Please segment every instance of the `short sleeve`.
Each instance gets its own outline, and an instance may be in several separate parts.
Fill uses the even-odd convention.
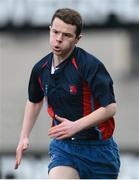
[[[40,78],[38,69],[37,69],[35,65],[34,68],[32,70],[29,82],[28,89],[28,98],[31,102],[36,103],[40,102],[43,98],[44,96],[44,94],[42,88],[40,84],[39,79]]]
[[[110,75],[103,64],[99,60],[97,64],[93,64],[95,65],[95,69],[94,66],[92,64],[89,66],[88,67],[87,73],[85,73],[86,75],[86,79],[88,83],[90,88],[93,95],[99,103],[100,105],[104,107],[112,103],[114,103],[116,102],[115,99],[113,87],[113,82],[110,76]]]

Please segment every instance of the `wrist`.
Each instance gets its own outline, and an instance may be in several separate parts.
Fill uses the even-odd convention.
[[[93,125],[94,127],[94,123],[92,121],[93,118],[89,116],[85,116],[81,118],[76,121],[77,127],[81,130],[79,131],[85,130],[92,127]]]
[[[29,139],[29,135],[27,135],[23,134],[22,136],[22,133],[20,137],[21,141],[23,139]]]
[[[77,127],[78,131],[80,131],[84,130],[85,127],[84,126],[82,118],[75,121],[75,126]]]

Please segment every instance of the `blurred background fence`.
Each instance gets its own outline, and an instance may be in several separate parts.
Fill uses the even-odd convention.
[[[139,126],[139,52],[139,0],[79,0],[1,0],[0,3],[0,177],[5,178],[13,177],[20,178],[47,178],[47,157],[48,145],[50,140],[47,135],[47,131],[51,124],[51,120],[47,114],[46,108],[44,107],[31,134],[30,143],[30,147],[26,154],[29,157],[24,159],[22,166],[17,172],[13,171],[15,150],[18,142],[23,119],[24,109],[27,97],[27,92],[28,82],[31,70],[34,64],[47,54],[50,50],[49,43],[49,33],[48,28],[52,15],[57,8],[66,7],[74,8],[80,12],[83,17],[85,24],[84,23],[83,37],[78,45],[98,57],[106,66],[114,81],[114,86],[118,107],[118,111],[115,118],[116,122],[115,138],[119,145],[122,156],[122,164],[120,177],[139,178],[139,162],[138,158],[139,150],[139,136],[138,132]],[[44,174],[36,169],[43,169]],[[35,167],[36,171],[34,172]]]

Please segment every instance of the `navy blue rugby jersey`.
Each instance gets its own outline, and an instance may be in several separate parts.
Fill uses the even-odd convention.
[[[45,96],[48,112],[53,120],[53,126],[59,123],[55,118],[55,114],[68,119],[74,121],[89,114],[94,111],[100,107],[104,107],[110,104],[115,102],[115,99],[113,89],[113,82],[109,74],[101,61],[100,61],[95,57],[79,47],[75,47],[72,53],[67,59],[57,66],[57,68],[53,74],[51,74],[52,61],[53,57],[53,53],[51,52],[40,61],[33,67],[29,83],[28,94],[29,92],[29,100],[34,103],[39,103]],[[114,118],[110,118],[97,126],[91,128],[80,132],[75,135],[75,138],[103,139],[107,139],[111,137],[113,133],[115,127]]]

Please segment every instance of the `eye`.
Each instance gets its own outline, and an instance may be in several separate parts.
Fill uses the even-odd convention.
[[[52,29],[52,31],[54,34],[58,34],[58,31],[54,29]]]
[[[64,34],[64,36],[69,37],[69,34]]]
[[[68,33],[64,33],[64,36],[68,38],[74,37],[73,36],[73,35]]]

